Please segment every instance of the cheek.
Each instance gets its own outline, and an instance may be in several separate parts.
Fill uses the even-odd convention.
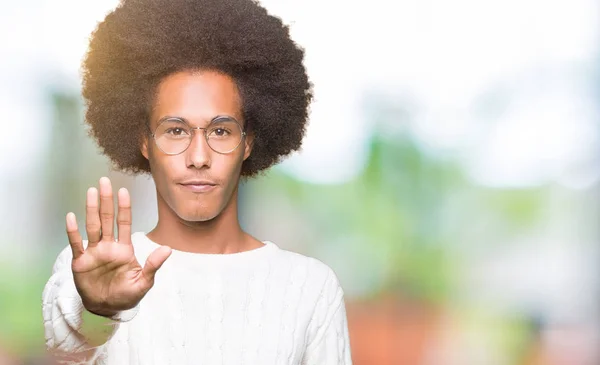
[[[179,164],[185,163],[182,161],[177,161],[179,156],[158,156],[154,155],[150,151],[150,166],[153,179],[158,190],[161,195],[169,194],[169,190],[172,189],[171,183],[176,175],[174,168]]]
[[[236,154],[222,155],[214,156],[210,170],[216,177],[216,173],[223,180],[229,183],[236,178],[236,174],[240,171],[243,161],[243,154],[237,153]]]
[[[161,157],[160,156],[156,156],[151,152],[149,152],[149,160],[151,172],[153,177],[156,182],[157,186],[159,184],[161,180],[164,180],[165,170],[164,165],[165,167],[165,161],[161,161]]]

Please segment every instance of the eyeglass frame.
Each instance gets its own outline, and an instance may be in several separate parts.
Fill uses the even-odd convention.
[[[244,129],[237,119],[231,116],[227,115],[218,115],[212,118],[207,127],[193,127],[188,123],[186,119],[179,117],[165,117],[158,120],[157,126],[153,132],[148,124],[146,124],[148,131],[152,137],[156,145],[161,151],[167,155],[172,156],[178,155],[184,153],[190,146],[193,139],[195,135],[195,130],[202,130],[207,144],[211,150],[217,153],[222,154],[228,154],[236,150],[242,143],[247,135],[246,131]],[[184,150],[178,153],[168,153],[161,149],[157,141],[155,133],[163,122],[169,121],[170,120],[176,120],[181,122],[188,126],[191,131],[191,137],[187,146]],[[225,118],[232,121],[237,124],[240,129],[241,133],[241,137],[239,142],[234,148],[229,151],[225,152],[221,152],[217,151],[212,147],[208,141],[208,136],[205,131],[210,127],[211,124],[223,118]]]

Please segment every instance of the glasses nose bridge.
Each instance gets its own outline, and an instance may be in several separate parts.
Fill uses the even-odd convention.
[[[196,132],[196,130],[203,130],[203,134],[205,134],[207,129],[207,127],[189,127],[191,132],[193,133],[191,134],[195,134]],[[193,138],[193,135],[192,136]]]
[[[208,143],[208,139],[206,135],[206,131],[209,127],[193,127],[189,126],[189,129],[191,133],[188,140],[188,147],[186,147],[186,151],[187,150],[194,144],[194,138],[196,134],[196,130],[200,130],[202,131],[201,136],[203,141],[202,144],[206,143],[206,145],[210,148],[208,149],[212,149]]]
[[[193,141],[194,137],[196,133],[196,130],[201,130],[202,132],[201,134],[205,141],[208,142],[206,131],[209,128],[207,127],[193,127],[189,126],[191,134],[189,140],[189,144],[191,145]]]

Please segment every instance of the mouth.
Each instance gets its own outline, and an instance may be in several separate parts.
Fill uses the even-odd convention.
[[[216,188],[217,184],[214,183],[209,181],[187,181],[185,182],[184,182],[177,184],[183,187],[183,188],[189,191],[197,193],[203,193],[208,192]]]

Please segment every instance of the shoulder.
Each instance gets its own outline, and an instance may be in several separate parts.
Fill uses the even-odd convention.
[[[282,272],[289,271],[291,275],[297,278],[297,280],[304,282],[305,290],[312,292],[319,297],[325,297],[329,301],[339,300],[343,295],[343,291],[338,277],[333,269],[328,265],[319,259],[295,252],[282,249],[278,249],[276,254],[273,259],[276,263],[276,267]]]
[[[337,330],[339,326],[343,326],[346,321],[345,312],[344,292],[335,271],[327,264],[316,258],[285,250],[281,250],[278,258],[299,275],[290,275],[299,279],[304,283],[300,296],[301,306],[305,311],[303,312],[307,319],[306,331],[307,345],[312,348],[320,343],[330,328]],[[336,327],[332,327],[330,323],[335,323]],[[299,284],[289,285],[293,287]],[[297,283],[296,279],[291,282]]]

